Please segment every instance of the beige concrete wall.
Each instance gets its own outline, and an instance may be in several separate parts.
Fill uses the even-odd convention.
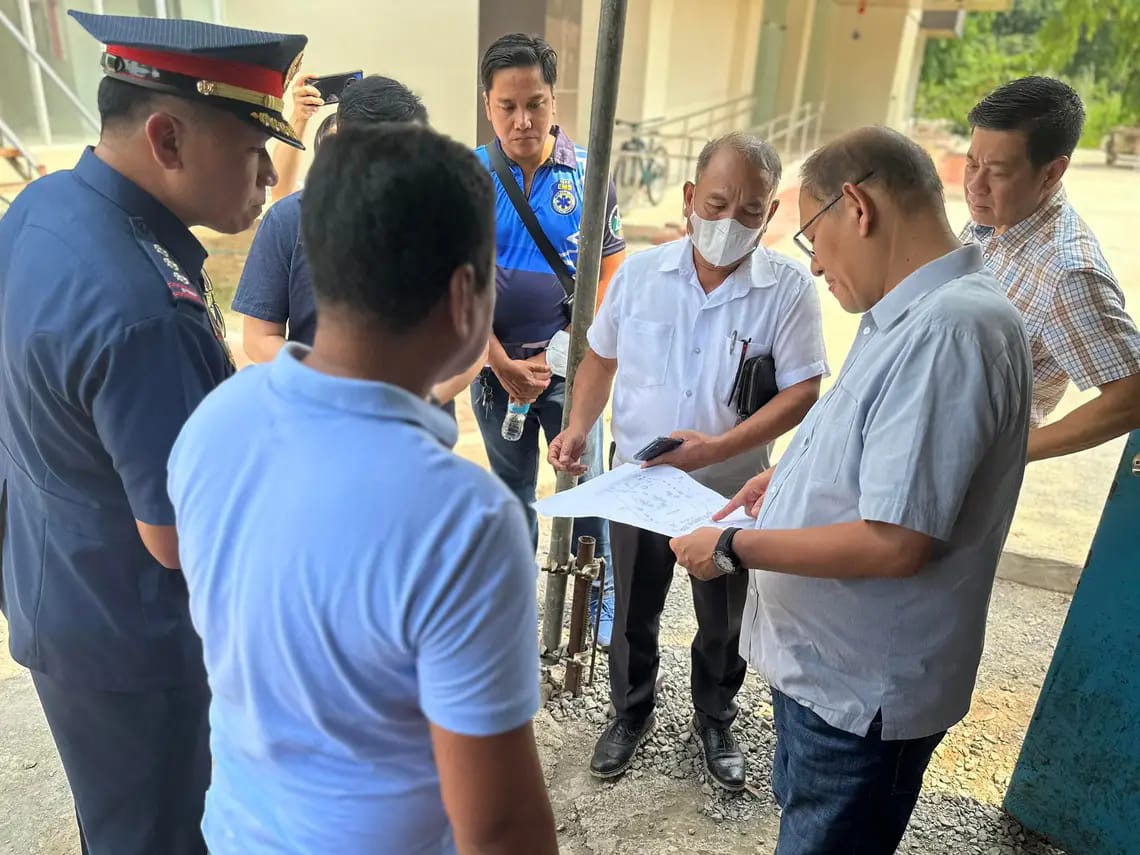
[[[734,0],[674,0],[668,63],[665,111],[669,114],[684,113],[749,93],[751,75],[742,81],[734,64],[734,50],[740,29],[747,27],[747,21],[741,21],[741,4]],[[746,8],[759,3],[745,3]],[[655,43],[650,50],[660,48]]]
[[[817,103],[825,100],[827,79],[832,62],[833,53],[830,48],[832,31],[832,18],[843,14],[844,10],[836,6],[829,0],[818,0],[815,11],[813,29],[805,75],[804,92],[804,102]]]
[[[802,38],[805,25],[808,6],[807,0],[792,0],[788,5],[784,45],[777,85],[777,95],[775,101],[775,113],[780,116],[792,110],[795,84],[802,46]]]
[[[910,69],[917,26],[911,19],[913,11],[907,8],[890,8],[871,6],[857,19],[855,7],[834,7],[826,18],[827,36],[824,48],[828,54],[828,68],[823,95],[827,108],[824,124],[824,135],[840,133],[853,127],[869,124],[897,123],[907,108],[900,101]],[[857,23],[860,34],[858,40],[851,37]],[[899,65],[905,65],[905,75]]]
[[[895,71],[891,89],[891,97],[886,124],[900,130],[905,129],[910,122],[917,82],[917,76],[920,72],[926,37],[920,26],[920,6],[904,18],[896,56]]]
[[[729,68],[729,85],[731,90],[741,95],[751,93],[753,86],[758,46],[758,36],[763,18],[764,0],[738,0],[737,8],[734,46]]]
[[[310,37],[303,67],[318,73],[332,73],[361,68],[367,73],[380,73],[395,77],[415,91],[426,103],[434,127],[466,144],[475,145],[476,121],[478,0],[418,0],[414,3],[397,0],[324,0],[318,5],[290,0],[229,0],[223,8],[224,23],[234,26],[304,33]],[[316,122],[310,124],[309,135],[315,131]]]

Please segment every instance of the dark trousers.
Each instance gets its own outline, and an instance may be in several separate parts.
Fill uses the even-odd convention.
[[[45,674],[32,671],[33,680],[74,796],[83,855],[205,855],[206,848],[201,831],[205,795],[210,779],[208,709],[210,696],[206,680],[169,690],[137,693],[98,691],[59,683]]]
[[[505,440],[500,433],[508,405],[509,395],[490,369],[485,369],[471,387],[473,410],[483,438],[491,469],[521,501],[530,527],[533,545],[537,550],[538,536],[537,515],[533,507],[539,463],[539,430],[543,432],[548,443],[560,433],[565,395],[565,379],[554,376],[548,387],[530,407],[522,436],[516,441]],[[606,558],[608,567],[611,563],[608,522],[598,518],[579,518],[574,521],[572,551],[576,553],[578,536],[595,537],[597,556]],[[602,475],[602,431],[600,419],[591,434],[583,461],[590,469],[579,481]],[[611,573],[607,570],[606,591],[612,590]]]
[[[619,717],[640,725],[654,709],[656,680],[660,661],[658,645],[660,619],[673,575],[676,560],[666,536],[611,521],[610,531],[615,573],[615,618],[609,657],[612,702]],[[746,664],[737,651],[748,582],[747,574],[736,574],[705,582],[690,579],[698,629],[692,643],[691,691],[694,707],[701,726],[730,726],[738,711],[734,699],[746,675]]]
[[[890,855],[896,851],[916,802],[930,758],[946,732],[918,739],[883,741],[881,716],[876,718],[864,738],[832,727],[812,711],[775,689],[772,693],[777,743],[772,775],[773,791],[782,811],[776,855]]]

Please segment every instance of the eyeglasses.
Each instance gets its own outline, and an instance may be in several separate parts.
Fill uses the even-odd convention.
[[[801,229],[793,236],[793,240],[797,247],[807,255],[810,259],[814,259],[814,251],[805,233],[810,226],[843,198],[843,193],[841,192],[807,221]],[[852,183],[855,185],[860,184],[873,176],[873,171],[869,171]]]

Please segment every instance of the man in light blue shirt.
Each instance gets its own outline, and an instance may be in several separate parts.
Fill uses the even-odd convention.
[[[530,536],[519,503],[496,478],[450,452],[458,434],[455,421],[425,400],[433,384],[473,363],[485,347],[493,315],[494,193],[488,174],[469,151],[424,127],[345,128],[323,145],[306,185],[301,224],[319,306],[313,348],[290,342],[270,364],[247,369],[205,400],[186,425],[171,456],[169,481],[194,626],[202,637],[210,686],[213,772],[202,830],[213,855],[501,852],[525,855],[557,852],[552,818],[530,723],[539,705],[536,600]]]
[[[974,246],[961,247],[946,219],[940,180],[928,155],[917,144],[888,129],[864,127],[817,151],[803,166],[798,242],[845,310],[862,313],[859,332],[833,388],[812,408],[777,467],[753,479],[724,511],[744,506],[757,518],[755,530],[706,528],[671,543],[682,565],[701,580],[751,569],[740,652],[772,685],[777,742],[772,781],[782,811],[778,855],[894,852],[910,818],[931,754],[948,729],[967,713],[984,640],[986,612],[999,556],[1011,522],[1025,467],[1032,384],[1030,355],[1023,324]]]

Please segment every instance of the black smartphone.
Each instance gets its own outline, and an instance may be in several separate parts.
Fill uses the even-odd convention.
[[[325,104],[338,103],[345,89],[363,77],[362,69],[356,71],[309,78],[308,83],[316,88],[320,94]]]
[[[683,444],[683,440],[670,437],[658,437],[649,443],[636,454],[634,459],[643,462],[651,460],[661,455],[677,448]]]

